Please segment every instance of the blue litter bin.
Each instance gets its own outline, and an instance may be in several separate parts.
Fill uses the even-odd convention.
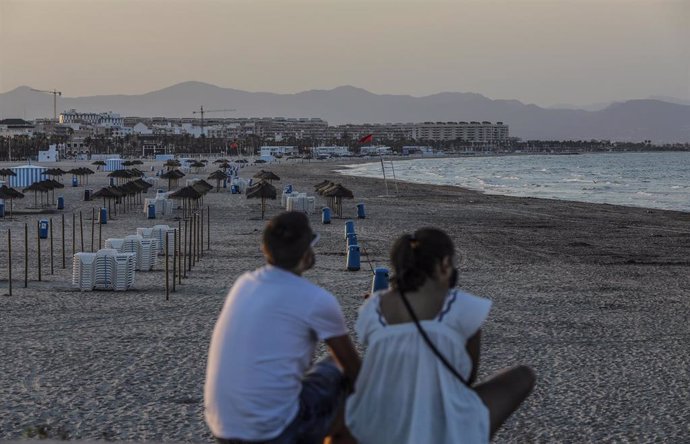
[[[72,179],[72,185],[73,187],[77,187],[78,185],[78,178],[75,176],[73,176]]]
[[[373,293],[380,290],[387,289],[389,285],[389,269],[381,267],[377,267],[374,271],[374,275],[372,281],[371,293]]]
[[[40,239],[44,239],[48,238],[49,226],[49,221],[44,219],[43,219],[39,221],[39,237]]]
[[[251,186],[253,182],[253,180],[251,177],[248,182],[247,186]]]
[[[101,208],[99,214],[99,223],[102,224],[107,224],[108,215],[107,212],[107,208]]]
[[[284,189],[285,193],[292,193],[293,189],[293,188],[291,184],[287,184]]]
[[[109,180],[109,184],[110,186],[114,186],[115,185],[115,181],[113,177],[112,176]]]
[[[84,191],[84,201],[90,201],[91,199],[91,190],[87,189],[85,190]]]
[[[359,203],[356,205],[357,209],[357,217],[361,219],[364,219],[365,217],[365,207],[363,203]]]
[[[156,214],[155,205],[153,204],[149,204],[147,208],[147,213],[148,219],[154,219],[156,218]]]
[[[227,179],[223,179],[223,188],[227,188]]]
[[[240,194],[239,186],[237,185],[231,185],[231,194]]]
[[[349,233],[348,234],[346,237],[346,245],[349,249],[349,246],[354,245],[358,245],[356,233]]]
[[[360,270],[360,250],[358,245],[351,245],[348,247],[347,262],[347,271],[356,271]]]
[[[2,203],[0,203],[0,218],[4,218],[5,214],[5,206],[4,202]]]
[[[322,224],[330,224],[331,222],[331,212],[330,208],[326,207],[322,208]]]
[[[59,210],[63,210],[65,206],[64,197],[62,196],[58,196],[57,201],[57,209]]]
[[[354,222],[355,221],[349,220],[345,222],[345,236],[346,238],[349,233],[355,233],[355,229]]]

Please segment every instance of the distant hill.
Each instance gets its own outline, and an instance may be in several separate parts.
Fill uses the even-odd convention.
[[[226,117],[317,117],[325,119],[331,124],[442,121],[501,121],[510,125],[510,134],[525,139],[605,139],[623,141],[651,140],[657,143],[678,142],[690,143],[690,106],[651,99],[635,100],[612,104],[598,111],[544,108],[511,100],[493,100],[476,93],[445,92],[421,97],[405,95],[379,95],[351,86],[343,86],[330,90],[311,90],[294,94],[280,94],[264,92],[250,92],[220,87],[205,83],[190,81],[140,95],[109,95],[82,97],[62,97],[58,99],[58,111],[74,108],[83,112],[113,111],[125,116],[141,116],[190,117],[201,104],[207,109],[235,108],[238,112],[228,113]],[[52,97],[47,94],[30,91],[30,87],[21,87],[0,95],[0,118],[21,118],[52,117]]]

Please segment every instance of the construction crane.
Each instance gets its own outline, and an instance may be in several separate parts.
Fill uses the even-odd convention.
[[[204,110],[203,106],[200,106],[200,107],[199,111],[194,111],[193,114],[200,114],[201,120],[201,135],[203,135],[204,123],[204,114],[210,113],[223,112],[233,112],[237,110],[233,109],[229,109],[211,110]]]
[[[53,95],[54,115],[54,119],[57,124],[57,122],[56,102],[57,96],[62,96],[62,92],[55,90],[41,90],[30,88],[31,91],[39,92],[48,93]]]

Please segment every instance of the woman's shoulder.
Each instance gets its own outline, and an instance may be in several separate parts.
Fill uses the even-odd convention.
[[[439,321],[445,321],[459,328],[468,338],[476,333],[488,316],[492,303],[490,299],[477,296],[459,289],[452,289],[447,296],[442,310],[439,316]]]

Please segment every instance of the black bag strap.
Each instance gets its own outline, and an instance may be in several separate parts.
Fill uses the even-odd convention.
[[[407,297],[402,290],[398,290],[402,298],[404,304],[410,316],[413,320],[419,332],[428,346],[450,372],[467,387],[471,387],[469,383],[437,348],[433,343],[426,332],[421,325]]]

